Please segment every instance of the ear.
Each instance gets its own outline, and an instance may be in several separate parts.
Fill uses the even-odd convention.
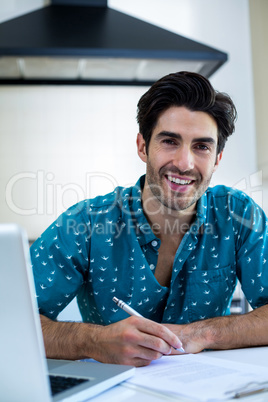
[[[145,141],[141,133],[138,133],[136,142],[137,146],[137,152],[141,160],[146,163],[147,162],[147,158],[146,147]]]
[[[217,156],[213,171],[213,173],[216,171],[222,158],[223,151],[221,151]]]

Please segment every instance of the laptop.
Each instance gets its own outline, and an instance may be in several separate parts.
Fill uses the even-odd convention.
[[[43,402],[54,401],[81,401],[86,400],[129,378],[134,374],[135,368],[131,366],[105,364],[93,361],[89,362],[46,359],[40,322],[30,261],[29,247],[26,232],[16,224],[0,224],[0,321],[1,325],[0,336],[0,379],[0,399],[6,402],[11,401]],[[67,389],[59,391],[63,385],[58,386],[58,391],[52,391],[49,378],[58,383],[62,381],[67,383]]]

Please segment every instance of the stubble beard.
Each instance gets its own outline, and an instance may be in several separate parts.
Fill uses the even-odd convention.
[[[161,168],[158,174],[151,165],[149,161],[147,161],[147,171],[146,176],[149,187],[152,194],[165,208],[165,212],[184,211],[188,209],[196,203],[204,193],[207,189],[210,183],[212,175],[204,181],[201,175],[197,173],[188,171],[183,173],[178,171],[178,169],[170,168],[169,169]],[[173,173],[183,177],[184,175],[190,177],[195,178],[195,183],[192,185],[191,194],[187,195],[174,191],[167,186],[165,176],[168,173]]]

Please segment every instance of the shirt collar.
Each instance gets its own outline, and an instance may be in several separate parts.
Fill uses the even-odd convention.
[[[207,213],[207,193],[205,192],[197,202],[196,209],[196,214],[195,219],[192,223],[187,233],[191,233],[197,241],[197,235],[202,232],[201,231],[201,226],[206,225]]]
[[[123,189],[120,199],[120,205],[122,213],[122,218],[125,223],[131,225],[135,225],[138,240],[140,245],[142,246],[156,240],[160,247],[160,240],[156,237],[152,231],[150,226],[144,214],[143,210],[141,196],[142,198],[142,190],[144,186],[145,180],[145,174],[139,178],[139,179],[135,185],[129,188]]]
[[[197,207],[196,218],[195,222],[197,222],[197,221],[201,224],[206,222],[207,210],[207,191],[206,191],[197,202]]]

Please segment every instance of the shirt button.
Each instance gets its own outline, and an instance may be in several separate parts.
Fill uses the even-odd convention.
[[[155,269],[155,265],[154,264],[150,264],[150,269],[153,271]]]
[[[158,242],[155,240],[154,239],[151,243],[152,246],[155,247],[158,245]]]

